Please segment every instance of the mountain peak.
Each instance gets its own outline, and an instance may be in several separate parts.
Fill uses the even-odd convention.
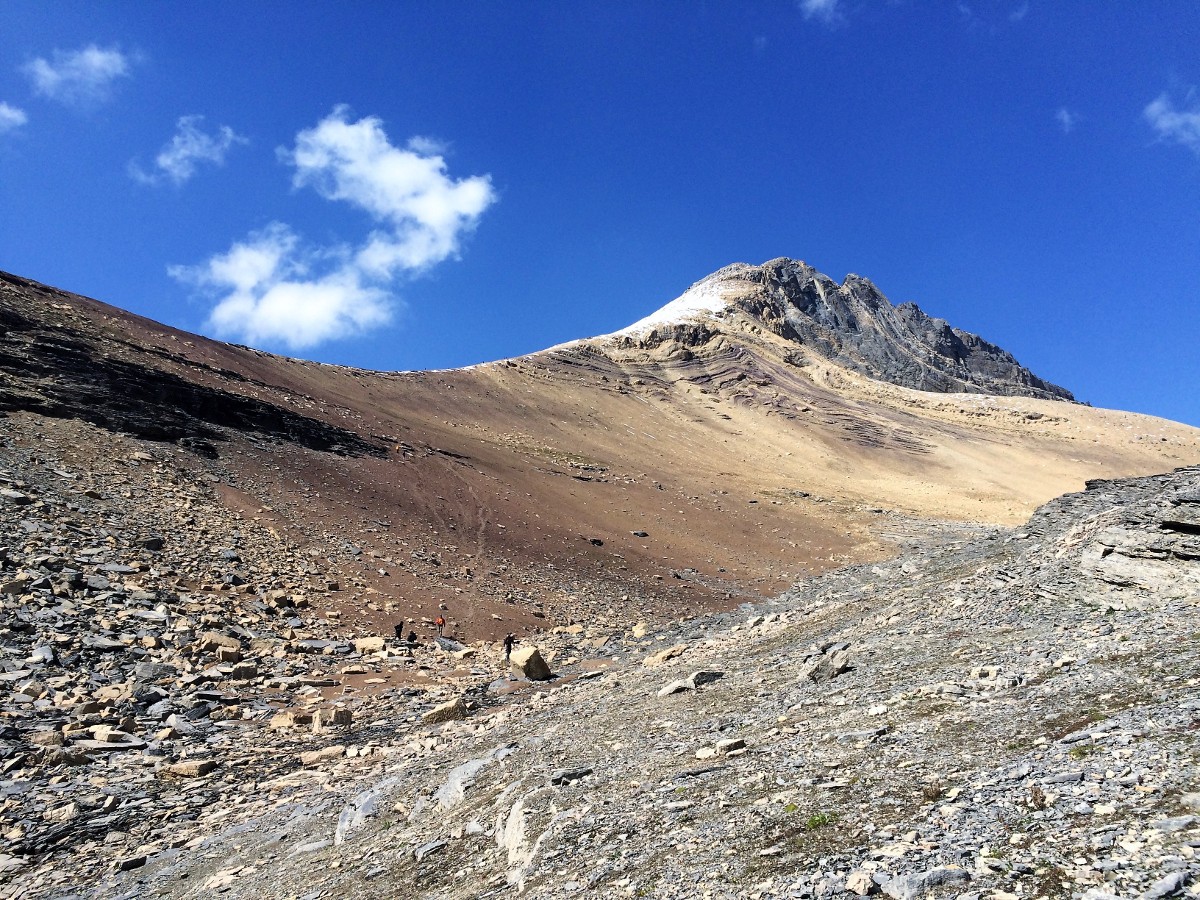
[[[911,301],[894,306],[869,278],[849,273],[841,284],[800,260],[780,257],[756,266],[743,263],[728,265],[695,283],[679,297],[634,324],[602,338],[636,342],[656,333],[687,324],[716,323],[739,316],[787,341],[876,380],[925,391],[948,393],[958,392],[1073,400],[1072,393],[1039,377],[1018,363],[1010,353],[974,334],[953,327],[943,320],[929,316]]]

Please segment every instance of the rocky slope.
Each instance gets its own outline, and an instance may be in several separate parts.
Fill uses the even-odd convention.
[[[978,898],[1196,895],[1199,690],[1194,630],[1200,587],[1200,470],[1114,481],[1200,461],[1200,432],[1179,424],[1071,404],[994,348],[891,305],[854,278],[839,288],[796,262],[726,269],[625,332],[454,373],[375,373],[307,363],[203,339],[16,277],[0,280],[0,880],[10,896],[508,897],[826,898],[845,893],[911,900],[928,892]],[[877,379],[915,383],[1009,394],[931,393]],[[496,639],[512,630],[520,640],[510,668]]]
[[[896,559],[818,575],[771,601],[671,623],[581,624],[522,636],[517,659],[537,648],[555,677],[533,681],[507,668],[496,643],[437,641],[425,621],[412,645],[345,624],[332,582],[333,553],[313,554],[221,504],[216,481],[194,479],[161,449],[81,426],[80,441],[58,446],[38,418],[13,417],[3,445],[0,600],[3,604],[0,861],[10,893],[25,897],[489,897],[826,898],[844,895],[995,897],[1163,897],[1200,894],[1200,633],[1200,468],[1126,481],[1099,481],[1043,507],[1020,529],[926,524],[887,514],[876,525],[904,550]],[[105,473],[81,469],[78,446],[91,442],[113,458]]]
[[[877,526],[880,516],[1009,524],[1089,478],[1144,474],[1200,460],[1200,431],[1174,423],[1042,398],[1056,393],[992,347],[892,306],[858,280],[839,287],[800,263],[784,260],[758,267],[734,266],[700,283],[645,326],[515,359],[448,372],[378,373],[292,360],[179,332],[98,302],[11,276],[0,277],[0,411],[41,421],[45,437],[64,445],[77,440],[77,422],[154,443],[185,478],[213,478],[215,501],[326,558],[330,542],[358,549],[331,554],[350,611],[378,629],[391,624],[356,600],[382,600],[409,615],[431,617],[444,605],[471,637],[487,638],[540,624],[673,618],[774,595],[800,576],[892,555],[894,544]],[[862,372],[916,384],[1036,395],[933,394],[866,377]]]

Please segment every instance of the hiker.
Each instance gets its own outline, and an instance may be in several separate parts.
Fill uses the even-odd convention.
[[[516,641],[515,635],[512,633],[508,633],[503,641],[505,662],[509,664],[513,647]]]
[[[404,637],[404,621],[402,620],[394,625],[394,630],[396,641],[403,641]]]
[[[439,636],[443,635],[446,622],[445,618],[440,615],[435,619],[435,624],[437,628]]]
[[[408,644],[414,644],[418,643],[418,636],[417,631],[413,630],[408,633]]]

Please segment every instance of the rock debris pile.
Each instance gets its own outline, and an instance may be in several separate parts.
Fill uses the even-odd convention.
[[[0,875],[20,896],[369,898],[596,897],[825,900],[838,896],[995,898],[1200,897],[1200,468],[1121,482],[1100,482],[1046,505],[1019,531],[943,527],[889,563],[848,568],[806,581],[774,600],[721,614],[625,630],[578,624],[521,641],[509,667],[500,646],[348,634],[328,608],[328,575],[307,575],[309,559],[274,536],[223,516],[204,485],[180,481],[154,452],[129,452],[105,479],[72,468],[65,455],[6,446],[0,471],[0,715]]]

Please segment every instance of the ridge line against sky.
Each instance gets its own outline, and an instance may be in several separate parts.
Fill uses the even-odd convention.
[[[0,266],[192,330],[269,349],[372,368],[439,368],[514,355],[627,326],[726,263],[793,256],[829,273],[862,271],[887,293],[1007,348],[1035,372],[1090,401],[1200,423],[1196,363],[1172,354],[1159,323],[1183,346],[1197,334],[1194,285],[1200,282],[1200,62],[1200,7],[1167,1],[1147,13],[1027,0],[920,5],[894,0],[709,3],[667,11],[621,3],[575,7],[530,2],[473,16],[451,9],[305,7],[273,33],[271,16],[218,2],[207,15],[181,9],[169,24],[137,8],[62,9],[16,0],[0,11],[11,45],[0,75],[0,197],[10,212],[0,224]]]

